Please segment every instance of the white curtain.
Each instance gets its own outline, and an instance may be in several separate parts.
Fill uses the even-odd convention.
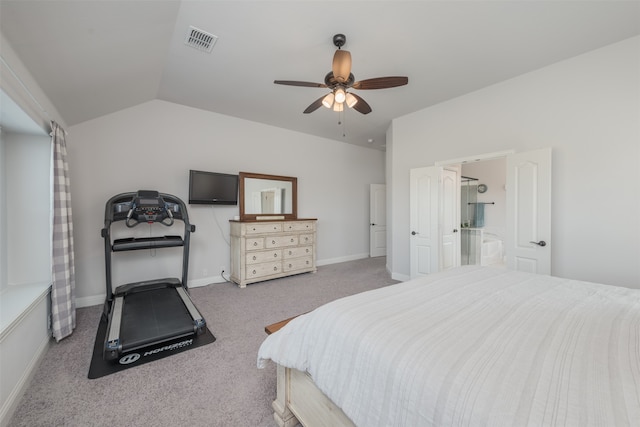
[[[52,305],[52,325],[54,338],[59,341],[72,333],[76,325],[75,277],[74,264],[72,212],[65,137],[66,133],[57,123],[52,121],[51,125],[52,129],[51,133],[53,149],[53,222],[52,245],[52,276],[53,280],[51,293]]]

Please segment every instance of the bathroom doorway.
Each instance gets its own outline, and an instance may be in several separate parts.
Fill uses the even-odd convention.
[[[461,238],[460,253],[461,265],[505,266],[506,215],[506,157],[482,160],[461,163],[461,201],[460,205],[461,231]]]
[[[441,270],[442,248],[439,240],[442,235],[441,215],[442,207],[440,197],[442,182],[439,178],[444,167],[463,166],[493,159],[504,159],[504,166],[494,166],[492,170],[505,172],[505,184],[485,184],[488,188],[495,188],[498,193],[485,191],[484,196],[504,197],[504,201],[501,205],[495,202],[493,206],[506,208],[494,210],[494,214],[501,214],[504,219],[502,228],[506,231],[498,237],[504,238],[502,259],[506,259],[506,267],[513,270],[544,274],[551,274],[551,248],[549,243],[551,238],[551,169],[552,151],[549,147],[535,150],[517,153],[511,152],[494,153],[440,162],[436,162],[434,166],[411,169],[409,183],[410,278],[429,274]],[[487,215],[484,214],[485,230],[487,229]],[[459,175],[473,176],[467,171]],[[480,187],[482,177],[477,176]]]

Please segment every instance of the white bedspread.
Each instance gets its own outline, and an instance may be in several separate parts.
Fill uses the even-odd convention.
[[[309,372],[318,387],[358,425],[363,427],[382,426],[640,426],[640,290],[615,287],[485,267],[463,267],[334,301],[294,320],[264,341],[258,353],[258,366],[270,359],[281,365]]]

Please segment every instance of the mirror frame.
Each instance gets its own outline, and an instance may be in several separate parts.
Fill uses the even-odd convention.
[[[239,212],[241,221],[280,219],[297,219],[297,178],[295,177],[272,175],[244,172],[239,172]],[[257,179],[292,182],[292,213],[276,214],[249,214],[245,213],[245,179]]]

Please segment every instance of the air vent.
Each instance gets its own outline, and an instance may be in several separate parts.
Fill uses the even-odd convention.
[[[197,49],[203,51],[210,53],[212,50],[214,45],[217,40],[217,36],[206,32],[192,26],[190,26],[187,35],[185,39],[185,44],[192,47]]]

